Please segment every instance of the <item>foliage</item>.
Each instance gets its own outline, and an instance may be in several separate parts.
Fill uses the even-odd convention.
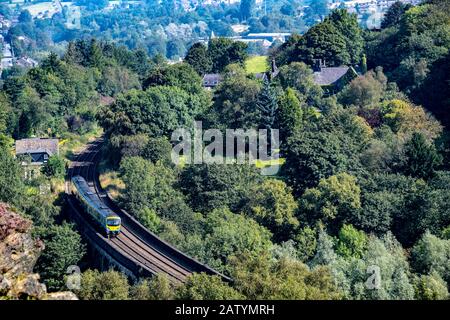
[[[145,91],[132,90],[119,96],[113,105],[103,109],[99,116],[100,124],[110,133],[129,134],[145,133],[154,136],[168,135],[174,130],[180,127],[191,126],[195,116],[201,112],[206,106],[205,104],[204,95],[193,95],[177,87],[158,86],[156,87],[151,87]]]
[[[64,287],[65,281],[64,276],[66,275],[67,269],[70,266],[77,264],[85,254],[85,248],[81,241],[80,235],[75,231],[71,225],[65,223],[61,225],[54,225],[49,228],[42,227],[38,234],[45,244],[45,249],[37,261],[36,270],[41,276],[50,290],[59,290]]]
[[[233,275],[236,289],[244,294],[248,299],[255,300],[327,300],[338,299],[342,296],[333,282],[332,277],[329,271],[326,267],[322,267],[312,270],[302,263],[297,261],[287,259],[283,259],[273,262],[264,255],[254,257],[244,256],[237,258],[233,261],[234,270]]]
[[[200,165],[191,165],[186,167],[181,174],[179,185],[184,194],[187,195],[190,204],[193,210],[205,213],[222,206],[227,206],[234,212],[239,212],[247,200],[252,197],[251,189],[263,180],[258,170],[252,165],[238,165],[202,164]]]
[[[49,157],[48,161],[42,169],[43,173],[48,176],[51,177],[57,177],[61,178],[64,177],[66,169],[66,164],[64,160],[64,159],[57,155],[56,155]]]
[[[203,273],[198,274],[194,274],[190,276],[185,284],[177,288],[176,295],[177,299],[186,300],[238,300],[243,298],[243,296],[225,283],[217,276],[210,276]]]
[[[247,253],[253,256],[257,256],[270,248],[272,244],[270,240],[271,236],[270,232],[252,219],[244,216],[232,213],[227,208],[222,208],[213,211],[207,215],[204,228],[205,235],[203,240],[205,253],[205,261],[210,265],[222,271],[229,271],[230,267],[228,266],[229,260],[232,256]]]
[[[259,223],[269,229],[274,235],[275,241],[285,240],[289,239],[299,223],[295,216],[298,205],[292,195],[291,190],[283,181],[269,179],[254,187],[251,193],[251,197],[243,210],[246,214],[254,219]]]
[[[437,167],[441,164],[442,158],[437,152],[434,146],[427,143],[425,138],[423,134],[419,133],[414,133],[410,141],[406,144],[405,149],[407,160],[405,171],[406,174],[417,177],[426,179],[432,177]]]
[[[350,220],[354,212],[361,209],[360,192],[360,188],[357,184],[355,178],[345,173],[342,173],[337,175],[321,180],[316,188],[306,190],[301,199],[301,207],[302,213],[305,217],[311,223],[318,220],[335,228]]]
[[[126,276],[116,271],[110,270],[106,272],[100,272],[96,270],[87,270],[82,275],[81,284],[80,289],[75,292],[80,299],[85,300],[127,300],[129,297],[129,291],[130,287]]]

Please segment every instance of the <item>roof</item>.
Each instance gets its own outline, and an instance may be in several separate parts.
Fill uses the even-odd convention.
[[[318,71],[314,72],[314,79],[315,83],[322,86],[331,85],[333,84],[344,76],[348,71],[350,67],[344,66],[340,67],[323,67]]]
[[[58,154],[59,150],[59,143],[58,139],[29,138],[31,139],[27,139],[17,140],[15,143],[16,155],[30,154],[35,153],[46,153],[50,156]]]
[[[216,86],[221,82],[222,78],[223,77],[219,74],[205,74],[203,78],[203,85],[206,86]]]

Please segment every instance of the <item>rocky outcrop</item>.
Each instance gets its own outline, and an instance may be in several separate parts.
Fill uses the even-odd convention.
[[[33,272],[34,266],[40,254],[44,248],[44,244],[39,240],[34,239],[30,232],[31,226],[31,222],[23,218],[4,203],[0,203],[0,299],[40,299],[73,300],[78,298],[71,292],[67,292],[47,293],[46,286],[39,281],[39,275]]]

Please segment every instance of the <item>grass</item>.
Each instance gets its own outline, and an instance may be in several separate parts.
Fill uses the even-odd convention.
[[[91,131],[85,134],[81,135],[75,134],[70,134],[72,133],[67,134],[65,139],[60,140],[59,145],[60,143],[60,155],[69,160],[72,160],[75,154],[82,150],[85,145],[90,142],[101,136],[103,131],[99,126]]]
[[[105,161],[101,161],[98,168],[100,174],[99,177],[101,187],[115,200],[120,198],[121,194],[125,188],[125,184],[119,177],[117,172],[110,169],[107,165]]]
[[[247,73],[249,74],[253,74],[265,72],[268,70],[268,64],[267,57],[265,56],[252,56],[247,59],[245,63],[245,68]]]

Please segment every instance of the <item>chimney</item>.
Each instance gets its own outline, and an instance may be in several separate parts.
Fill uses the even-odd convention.
[[[278,67],[277,67],[275,59],[272,59],[271,66],[271,70],[272,74],[274,74],[278,72]]]

